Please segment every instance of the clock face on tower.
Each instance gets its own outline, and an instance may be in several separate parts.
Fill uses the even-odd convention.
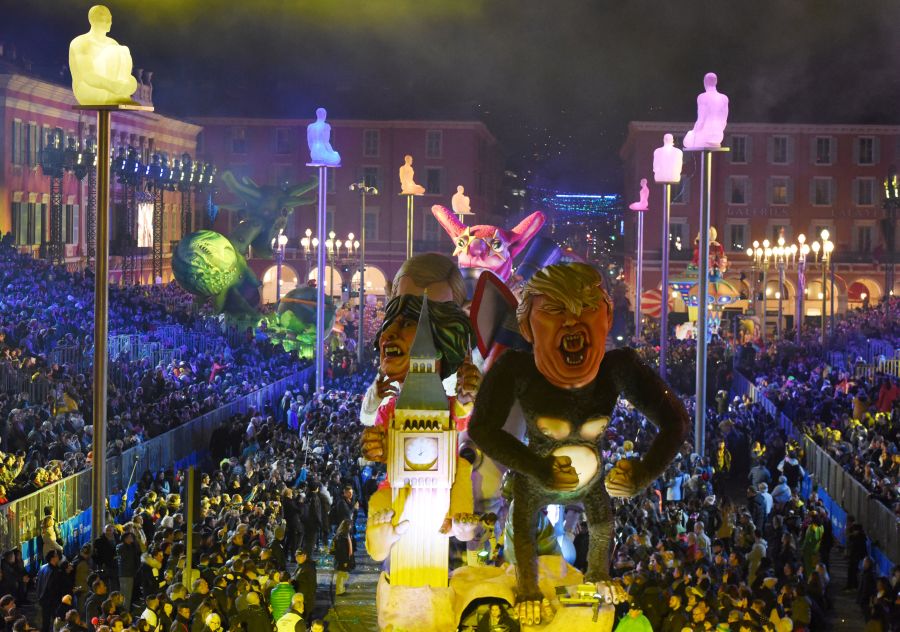
[[[438,438],[426,436],[424,437],[408,437],[404,438],[404,453],[405,469],[412,471],[436,471],[438,467],[439,449]]]

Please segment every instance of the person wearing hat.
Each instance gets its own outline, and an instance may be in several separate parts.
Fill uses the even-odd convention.
[[[304,618],[308,621],[311,619],[314,605],[317,586],[317,573],[316,564],[303,548],[298,548],[295,554],[295,561],[297,566],[291,578],[291,582],[295,591],[304,596],[304,602],[307,606]]]

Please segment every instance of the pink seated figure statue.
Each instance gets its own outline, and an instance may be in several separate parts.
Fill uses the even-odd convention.
[[[640,188],[639,201],[629,204],[629,209],[635,211],[644,211],[648,210],[649,194],[649,190],[646,177],[640,180]]]
[[[704,77],[705,92],[700,94],[697,98],[698,115],[697,120],[692,130],[687,133],[684,139],[684,149],[717,149],[721,147],[728,116],[729,106],[728,97],[717,90],[717,77],[715,73],[707,73]]]
[[[683,163],[683,151],[674,146],[674,139],[671,133],[664,134],[664,145],[654,150],[653,166],[654,176],[654,181],[658,184],[674,184],[680,182]]]

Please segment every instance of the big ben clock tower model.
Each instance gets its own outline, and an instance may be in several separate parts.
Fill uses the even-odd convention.
[[[411,524],[407,531],[391,549],[390,566],[390,584],[396,586],[429,586],[437,588],[448,586],[448,537],[438,532],[449,509],[451,488],[456,472],[457,431],[450,418],[448,400],[437,367],[440,356],[434,346],[426,295],[423,302],[415,338],[410,351],[409,370],[396,404],[387,432],[389,451],[387,466],[394,502],[398,504],[398,496],[406,496],[402,518]]]

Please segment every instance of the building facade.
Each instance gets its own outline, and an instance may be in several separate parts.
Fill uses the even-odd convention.
[[[430,212],[432,204],[449,206],[458,185],[463,185],[475,215],[466,219],[475,223],[489,222],[499,213],[503,166],[496,140],[481,122],[328,120],[332,128],[332,145],[341,155],[342,166],[329,171],[326,232],[334,231],[339,242],[358,241],[361,235],[361,194],[350,190],[350,184],[362,181],[378,189],[378,195],[367,196],[365,224],[367,293],[384,294],[384,288],[405,258],[407,201],[401,196],[398,172],[406,154],[414,156],[415,181],[426,188],[426,194],[415,197],[414,252],[452,252],[451,243]],[[309,155],[305,130],[311,119],[199,118],[193,121],[203,127],[200,144],[200,157],[217,165],[220,174],[228,169],[238,177],[250,177],[259,185],[292,185],[314,178],[317,169],[307,166]],[[314,252],[300,244],[308,229],[316,235],[316,205],[298,206],[289,218],[282,276],[282,292],[317,276]],[[336,295],[358,289],[359,254],[342,246],[338,255],[329,261],[325,277],[326,288]],[[263,302],[274,302],[276,275],[273,262],[252,259],[250,263],[263,282]],[[226,232],[236,219],[235,213],[221,212],[213,228]],[[216,201],[232,202],[230,192],[220,183],[216,191]]]
[[[900,284],[885,288],[889,265],[898,261],[897,252],[891,252],[884,237],[883,180],[900,159],[900,126],[739,123],[727,125],[724,144],[731,151],[713,157],[711,220],[731,265],[725,277],[744,297],[762,296],[761,271],[753,268],[746,251],[756,241],[768,240],[774,245],[781,234],[790,246],[802,233],[810,244],[827,228],[835,245],[833,254],[835,311],[839,312],[880,300],[886,292],[900,292]],[[677,147],[691,123],[631,122],[620,154],[624,165],[624,188],[626,199],[638,199],[640,178],[648,178],[651,187],[650,208],[645,217],[644,289],[660,288],[663,186],[653,184],[653,150],[662,145],[664,133],[674,133]],[[670,276],[681,275],[692,258],[694,241],[699,231],[700,169],[698,153],[685,152],[681,185],[674,185],[670,230]],[[765,290],[767,313],[777,313],[777,296],[781,296],[783,313],[791,320],[795,314],[796,267],[787,267],[784,291],[779,288],[777,271],[770,263]],[[826,313],[830,310],[832,283],[821,284],[821,261],[809,255],[804,317],[821,316],[821,295],[827,297]],[[635,213],[626,210],[626,276],[632,289],[635,276]],[[680,300],[673,301],[675,310],[685,309]]]
[[[0,232],[12,232],[16,244],[22,251],[31,251],[37,256],[45,256],[50,234],[51,179],[41,167],[41,151],[58,133],[67,145],[72,138],[78,147],[87,147],[96,136],[96,114],[74,109],[76,103],[70,87],[49,82],[21,72],[13,65],[0,62]],[[120,147],[134,147],[139,151],[145,164],[155,152],[169,156],[195,155],[199,126],[152,112],[130,112],[113,114],[111,141],[114,155]],[[88,258],[89,215],[96,213],[89,203],[96,200],[89,177],[78,179],[72,171],[66,171],[62,179],[62,236],[66,264],[71,268],[83,266]],[[163,195],[163,281],[171,278],[171,244],[180,238],[181,193],[166,191]],[[123,185],[114,182],[111,194],[111,248],[110,274],[113,282],[121,281],[124,257],[116,256],[116,245],[127,229],[123,223]],[[133,280],[147,283],[153,281],[150,256],[145,247],[135,265]],[[141,83],[141,94],[150,95],[149,86]],[[137,235],[138,226],[133,226],[130,234]]]

